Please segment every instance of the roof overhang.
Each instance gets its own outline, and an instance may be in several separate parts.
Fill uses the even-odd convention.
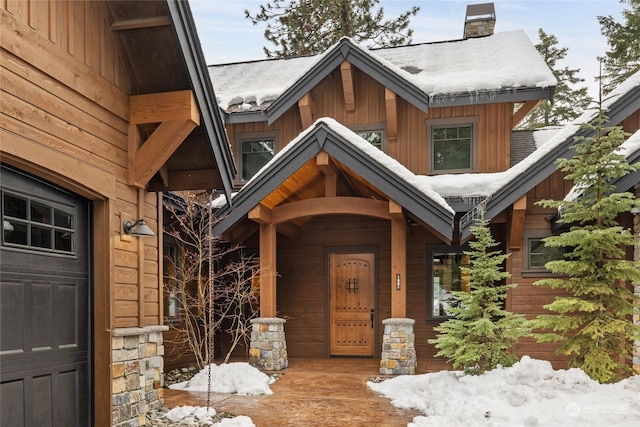
[[[563,141],[558,143],[539,160],[521,174],[515,176],[488,199],[484,205],[485,218],[489,220],[502,212],[524,195],[557,170],[556,160],[560,158],[570,158],[576,153],[572,147],[575,143],[575,137],[588,137],[594,133],[582,127],[576,127],[576,131],[565,137]],[[640,85],[637,85],[620,94],[616,94],[616,90],[608,97],[613,100],[608,105],[606,113],[608,119],[604,126],[616,126],[640,108]],[[640,176],[640,172],[634,172],[619,180],[615,185],[619,188],[627,187],[622,191],[627,190],[637,183]],[[467,240],[472,234],[470,229],[473,225],[473,221],[468,221],[460,226],[460,236],[462,241]],[[593,120],[594,112],[591,118],[584,115],[575,122],[573,126],[577,123],[584,124]],[[635,157],[629,158],[630,164],[640,160],[640,153],[634,153]]]
[[[192,91],[200,114],[200,125],[189,134],[163,165],[162,174],[158,173],[147,182],[147,190],[152,191],[199,189],[211,189],[222,190],[230,199],[233,177],[236,171],[221,116],[219,112],[188,2],[180,0],[154,1],[106,1],[111,21],[111,29],[118,38],[125,55],[125,60],[132,82],[132,95],[158,94],[188,90]]]

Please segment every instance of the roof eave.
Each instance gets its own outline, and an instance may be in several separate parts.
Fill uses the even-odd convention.
[[[237,172],[230,149],[223,122],[219,112],[212,84],[208,72],[189,5],[187,1],[180,1],[166,0],[169,12],[183,55],[184,61],[189,73],[196,101],[200,109],[202,124],[209,139],[226,198],[230,201],[233,188],[233,178]]]
[[[552,99],[555,90],[555,86],[547,87],[508,88],[496,90],[486,90],[463,93],[445,94],[432,95],[430,98],[430,107],[448,107],[491,103],[508,102],[524,102],[532,100],[537,100]]]
[[[572,147],[576,136],[587,137],[590,133],[581,127],[550,151],[532,167],[495,193],[487,203],[485,214],[485,218],[489,220],[500,213],[558,169],[554,161],[559,158],[571,158],[575,151]],[[640,103],[640,86],[636,86],[613,102],[607,112],[608,121],[605,126],[617,125],[637,110]],[[469,238],[471,234],[470,227],[474,224],[472,223],[460,229],[460,235],[462,240]],[[628,185],[626,179],[621,185]],[[633,173],[631,179],[637,175]]]
[[[399,96],[411,103],[424,112],[428,111],[429,104],[428,97],[419,89],[382,65],[361,49],[356,46],[348,39],[344,38],[328,52],[324,56],[321,60],[290,87],[267,109],[268,124],[271,124],[297,103],[299,99],[316,86],[331,72],[346,60],[379,82],[393,91]]]

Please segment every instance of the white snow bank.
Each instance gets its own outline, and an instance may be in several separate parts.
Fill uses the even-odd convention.
[[[269,395],[273,394],[269,386],[274,380],[257,369],[244,362],[239,362],[217,365],[214,363],[207,366],[195,375],[191,380],[171,385],[171,389],[191,391],[208,391],[209,376],[208,372],[211,368],[211,391],[217,393],[249,395]]]
[[[499,368],[478,376],[465,375],[460,371],[448,371],[412,376],[401,376],[378,383],[368,382],[369,388],[391,399],[394,406],[401,408],[412,408],[421,411],[425,415],[416,417],[408,427],[485,426],[600,426],[637,427],[640,423],[640,375],[612,384],[599,384],[591,379],[580,369],[554,370],[549,362],[524,357],[511,368]]]

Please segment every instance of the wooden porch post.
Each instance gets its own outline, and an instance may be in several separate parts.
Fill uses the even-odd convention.
[[[389,201],[389,211],[392,217],[391,224],[391,318],[402,318],[406,317],[406,224],[402,212],[402,207],[393,201]]]
[[[259,232],[260,244],[260,317],[276,317],[276,226],[271,223],[261,223]]]

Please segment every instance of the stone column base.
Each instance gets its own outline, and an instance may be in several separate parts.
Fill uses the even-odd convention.
[[[167,326],[159,325],[153,326],[115,329],[112,333],[112,401],[113,409],[112,422],[113,426],[125,427],[145,425],[145,414],[152,410],[159,409],[163,404],[163,357],[164,353],[163,338],[163,331],[169,330]]]
[[[404,375],[408,374],[413,375],[416,373],[417,362],[415,348],[415,337],[414,328],[415,320],[407,318],[390,318],[382,321],[384,329],[381,358],[380,363],[380,375]]]
[[[261,370],[274,371],[278,371],[288,367],[288,361],[284,328],[285,319],[279,318],[268,318],[256,318],[251,320],[252,327],[251,340],[249,354],[249,364]]]

